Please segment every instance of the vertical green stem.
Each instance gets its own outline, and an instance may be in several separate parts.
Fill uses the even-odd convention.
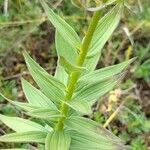
[[[97,26],[99,20],[101,15],[101,11],[96,11],[98,12],[95,12],[90,23],[87,33],[85,36],[85,38],[82,45],[81,44],[81,48],[79,56],[77,60],[77,65],[81,67],[81,65],[82,67],[86,58],[87,54],[92,38]],[[67,90],[66,88],[67,93],[65,97],[64,101],[67,102],[71,101],[75,88],[77,82],[80,75],[80,72],[72,72],[69,80]],[[58,121],[58,122],[55,127],[55,130],[62,130],[64,126],[64,122],[66,117],[68,113],[69,107],[64,103],[62,103],[61,108],[61,112],[62,116]]]

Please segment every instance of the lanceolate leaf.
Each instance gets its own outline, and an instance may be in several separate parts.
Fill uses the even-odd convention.
[[[85,70],[85,68],[83,67],[79,67],[66,60],[65,58],[60,56],[60,65],[63,66],[67,73],[70,74],[72,72],[79,72],[83,70]]]
[[[84,83],[82,88],[82,86],[78,89],[76,91],[75,95],[73,97],[73,101],[76,101],[81,100],[86,101],[92,104],[101,96],[103,95],[114,88],[115,85],[118,84],[119,80],[120,82],[120,77],[118,76],[119,77],[115,77],[108,79],[106,79],[106,80],[95,83],[95,82],[91,84],[87,84],[85,87]]]
[[[57,87],[64,89],[65,87],[61,82],[56,79],[51,75],[46,72],[41,66],[32,59],[26,51],[25,50],[23,54],[26,62],[26,63],[29,68],[33,68],[29,70],[37,72],[35,71],[37,70],[39,72],[41,72],[46,76],[51,79],[51,82],[55,84],[56,84]]]
[[[15,106],[19,107],[24,110],[27,111],[32,111],[36,109],[40,109],[39,108],[32,105],[28,103],[24,103],[11,100],[6,97],[1,93],[0,94],[0,95],[10,103],[14,105]]]
[[[124,5],[120,4],[117,4],[109,13],[100,20],[96,30],[93,37],[91,44],[89,53],[91,56],[99,52],[107,41],[118,24],[121,16],[123,7],[122,6]]]
[[[60,117],[60,114],[58,110],[56,108],[55,110],[53,109],[47,108],[49,107],[44,108],[44,107],[37,106],[31,105],[33,104],[19,102],[13,101],[7,98],[3,95],[0,93],[1,96],[9,102],[14,105],[28,112],[26,114],[33,117],[38,118],[51,120],[52,118],[56,118]]]
[[[80,38],[79,37],[72,27],[68,24],[59,16],[54,13],[52,9],[51,10],[47,4],[46,4],[44,0],[40,0],[41,2],[41,4],[43,7],[47,16],[48,16],[48,18],[57,30],[65,40],[66,41],[70,43],[71,46],[72,44],[72,47],[77,48],[79,48],[81,44]]]
[[[46,108],[50,108],[52,110],[57,110],[57,109],[53,102],[49,99],[39,90],[34,87],[28,82],[26,80],[22,79],[22,84],[23,90],[26,96],[29,103],[34,106]]]
[[[70,147],[71,150],[75,150],[77,149],[81,150],[90,149],[96,150],[94,149],[101,150],[125,150],[129,148],[125,146],[124,145],[124,144],[121,139],[120,139],[111,133],[107,130],[102,127],[97,123],[89,119],[81,117],[73,116],[69,118],[68,118],[66,122],[66,125],[69,130],[69,132],[71,136],[72,141]]]
[[[20,108],[28,112],[35,111],[36,110],[43,109],[43,107],[39,107],[32,105],[28,103],[17,102],[15,101],[9,100],[9,102],[15,106]]]
[[[91,134],[89,134],[85,132],[86,133],[81,133],[73,131],[71,135],[72,141],[70,146],[70,150],[88,150],[86,149],[95,150],[130,150],[128,146],[124,146],[123,144],[115,143],[108,140],[108,142],[106,137],[106,141],[104,141],[100,138]]]
[[[65,84],[66,85],[67,83],[68,75],[64,68],[60,65],[60,56],[64,57],[66,60],[72,62],[74,64],[75,64],[78,54],[77,55],[77,50],[73,47],[66,41],[64,39],[59,33],[60,32],[56,31],[55,40],[56,49],[58,57],[57,66],[55,74],[55,77]]]
[[[0,136],[0,142],[14,142],[19,143],[17,142],[22,143],[20,142],[25,143],[29,142],[40,143],[44,143],[47,133],[42,132],[38,131],[28,131],[30,132],[15,133],[9,134],[2,136]],[[23,131],[23,128],[22,129]]]
[[[42,125],[36,123],[29,120],[24,119],[16,117],[9,117],[2,115],[0,115],[0,120],[4,123],[9,127],[15,131],[19,133],[20,132],[36,131],[48,132],[47,131],[43,126],[40,126]]]
[[[132,59],[119,64],[107,67],[93,71],[81,77],[78,82],[78,86],[83,86],[83,84],[88,84],[101,81],[112,77],[120,73],[125,69],[129,66],[128,65],[132,63],[135,59],[134,58]]]
[[[85,66],[86,66],[88,70],[94,70],[101,54],[101,51],[103,47],[107,41],[110,37],[113,32],[116,28],[118,24],[121,17],[122,12],[123,8],[123,4],[121,3],[119,3],[111,10],[99,21],[96,31],[95,30],[94,35],[91,43],[90,48],[88,55],[88,57],[85,62]]]
[[[45,109],[36,109],[38,110],[31,111],[27,113],[28,115],[38,118],[45,119],[58,118],[62,116],[60,114],[59,111],[55,110]]]
[[[29,70],[32,76],[38,85],[47,97],[51,100],[56,103],[57,101],[57,103],[61,101],[62,100],[64,96],[65,86],[59,81],[52,76],[50,75],[41,67],[25,52],[24,51],[24,56]]]
[[[72,116],[68,118],[65,123],[68,129],[70,129],[78,131],[80,133],[86,133],[90,135],[92,134],[92,135],[96,137],[101,138],[101,140],[103,140],[107,142],[110,141],[113,143],[119,143],[123,144],[124,142],[119,138],[104,128],[99,124],[96,122],[86,118],[77,116]]]
[[[55,131],[50,133],[49,133],[46,138],[45,145],[45,150],[69,150],[71,140],[70,136],[63,131]]]
[[[29,112],[32,111],[41,109],[41,107],[37,107],[32,105],[28,103],[25,103],[13,101],[8,101],[15,106],[16,106],[24,110]]]

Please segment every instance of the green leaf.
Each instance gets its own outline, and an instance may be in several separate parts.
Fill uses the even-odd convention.
[[[55,131],[50,133],[49,133],[46,138],[45,145],[45,150],[69,150],[71,140],[70,136],[63,131]]]
[[[77,48],[79,48],[81,44],[80,38],[79,37],[72,27],[63,20],[62,17],[61,17],[54,13],[52,9],[50,8],[49,7],[45,2],[44,0],[40,0],[41,4],[43,7],[48,18],[57,30],[65,40],[66,41],[70,43],[71,46],[72,44],[72,47]]]
[[[64,39],[58,31],[56,31],[55,36],[55,40],[56,50],[59,57],[61,56],[65,58],[67,60],[73,63],[74,65],[76,62],[76,60],[78,56],[78,52],[77,51],[73,46],[68,43],[69,42],[64,40]]]
[[[16,117],[11,117],[5,116],[0,114],[0,120],[4,123],[9,127],[15,131],[18,132],[23,132],[34,131],[38,131],[47,132],[47,131],[44,127],[39,124],[36,123],[29,120],[24,119]]]
[[[92,112],[90,105],[86,102],[82,100],[78,101],[72,101],[69,103],[67,103],[68,106],[80,113],[84,114],[85,115],[93,113]]]
[[[26,80],[22,79],[22,84],[23,90],[29,103],[34,106],[46,108],[50,108],[52,110],[57,110],[57,109],[53,102],[49,99],[39,90],[34,87],[28,82]]]
[[[41,67],[26,53],[28,52],[24,52],[24,56],[26,61],[26,63],[31,74],[33,78],[44,93],[47,97],[55,103],[59,103],[63,98],[64,97],[65,85],[63,84],[52,76],[50,75]]]
[[[82,150],[88,149],[107,150],[114,150],[119,149],[121,150],[126,149],[126,146],[124,146],[124,142],[120,139],[111,133],[107,130],[102,127],[97,123],[89,119],[81,117],[73,116],[69,118],[68,118],[65,123],[69,131],[72,141],[71,140],[70,150],[77,150],[75,149]]]
[[[86,133],[81,133],[73,131],[71,135],[72,142],[71,143],[70,150],[84,150],[88,149],[93,150],[130,150],[128,146],[126,146],[116,143],[110,141],[106,139],[106,141],[104,141],[100,138],[96,137],[91,134],[90,135]]]
[[[89,52],[90,56],[94,56],[93,55],[98,53],[100,50],[101,49],[102,49],[104,45],[112,34],[112,33],[117,26],[119,22],[122,12],[122,8],[123,8],[122,4],[117,4],[110,12],[99,21],[96,31],[94,32],[93,39],[92,39]]]
[[[10,100],[8,101],[15,106],[20,108],[24,110],[29,112],[41,109],[44,109],[42,107],[38,107],[30,104],[28,103],[24,103]]]
[[[94,70],[96,66],[98,61],[101,54],[101,51],[103,47],[108,40],[119,23],[121,16],[123,8],[122,2],[121,4],[118,4],[111,10],[99,21],[96,31],[94,33],[93,38],[91,42],[90,49],[88,53],[88,56],[85,62],[84,66],[89,70]]]
[[[24,110],[29,112],[32,111],[41,109],[41,107],[34,106],[28,103],[25,103],[13,101],[9,101],[10,103]]]
[[[77,88],[73,97],[73,101],[77,101],[82,100],[86,102],[89,102],[91,104],[95,103],[95,102],[98,98],[114,88],[114,86],[118,84],[120,81],[122,77],[116,76],[118,77],[113,77],[109,79],[107,79],[103,81],[95,82],[91,84],[87,84],[85,87],[84,83],[82,87],[81,85],[78,90]]]
[[[36,109],[39,109],[39,107],[36,107],[28,103],[24,103],[11,100],[6,97],[1,93],[0,94],[0,95],[10,103],[15,106],[19,107],[24,110],[27,111],[32,111]]]
[[[62,66],[60,65],[59,60],[58,58],[57,65],[55,73],[55,77],[60,81],[66,85],[67,85],[68,74]]]
[[[26,63],[29,68],[32,68],[29,70],[37,72],[35,71],[37,70],[39,72],[41,72],[46,76],[50,78],[52,83],[56,84],[58,87],[64,89],[65,88],[64,84],[60,82],[51,75],[46,72],[41,66],[32,59],[26,51],[23,52],[23,53]]]
[[[40,143],[44,143],[47,133],[42,132],[38,131],[28,131],[30,132],[15,133],[9,134],[2,136],[0,136],[0,142],[12,142],[19,143],[17,142],[21,143],[19,142],[25,143],[29,142]],[[22,129],[23,131],[23,128]]]
[[[55,73],[55,77],[65,84],[66,85],[67,83],[68,75],[64,68],[60,65],[60,56],[64,57],[66,60],[72,62],[74,65],[76,62],[76,60],[78,56],[77,50],[73,47],[66,41],[64,39],[59,33],[60,32],[56,31],[55,40],[56,49],[58,57],[56,72]]]
[[[27,113],[28,115],[38,118],[45,119],[58,118],[62,116],[60,114],[59,111],[48,109],[36,109],[38,110],[31,111]]]
[[[79,88],[79,86],[83,86],[83,85],[101,81],[112,77],[120,73],[125,69],[129,66],[128,65],[132,63],[135,59],[134,57],[133,59],[131,59],[122,63],[115,65],[107,67],[93,71],[83,76],[79,79],[77,87],[78,86]]]
[[[124,143],[122,140],[110,132],[106,129],[104,128],[98,123],[90,119],[82,117],[76,116],[72,116],[68,118],[65,123],[66,124],[68,128],[77,130],[77,131],[81,133],[85,133],[85,132],[89,134],[89,135],[92,134],[101,138],[105,140],[105,139],[108,140],[113,141],[115,144],[115,142]]]
[[[28,113],[25,113],[28,115],[34,117],[43,119],[56,118],[60,117],[60,114],[58,110],[50,109],[37,106],[34,106],[28,103],[25,103],[13,101],[7,98],[2,94],[0,93],[1,96],[9,102],[14,105],[26,111],[28,111]]]
[[[72,72],[79,72],[86,69],[87,68],[81,67],[79,67],[66,60],[64,57],[60,56],[60,65],[63,66],[67,73],[70,74]]]

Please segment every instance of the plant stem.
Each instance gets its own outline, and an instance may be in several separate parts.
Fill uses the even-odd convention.
[[[8,0],[5,0],[4,3],[4,15],[7,16],[8,14]]]
[[[109,122],[113,122],[112,121],[118,114],[122,108],[124,104],[126,101],[123,101],[120,105],[115,111],[115,112],[111,114],[111,115],[107,120],[103,126],[105,128],[111,123]]]
[[[35,23],[40,23],[45,21],[48,19],[45,17],[43,17],[39,19],[29,20],[23,21],[19,21],[5,22],[1,22],[0,25],[3,26],[19,26],[24,24]]]
[[[90,23],[87,33],[85,36],[85,38],[82,45],[81,46],[80,54],[79,55],[77,59],[77,66],[82,67],[86,58],[88,50],[89,49],[92,38],[97,26],[99,20],[101,15],[101,11],[96,11],[98,12],[95,12]],[[68,83],[67,90],[66,88],[67,93],[65,97],[64,101],[67,102],[71,101],[76,85],[76,84],[81,73],[82,72],[72,72],[70,76],[70,79]],[[60,108],[61,115],[64,117],[61,117],[58,121],[58,122],[55,127],[55,130],[62,130],[64,126],[64,123],[65,119],[67,116],[69,110],[69,106],[66,104],[62,102],[61,109]]]

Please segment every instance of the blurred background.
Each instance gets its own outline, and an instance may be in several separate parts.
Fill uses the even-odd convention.
[[[145,150],[150,149],[150,71],[150,0],[126,0],[129,6],[125,8],[120,24],[105,46],[100,60],[96,68],[104,67],[122,62],[131,58],[136,57],[136,61],[129,67],[126,77],[118,87],[101,98],[101,102],[99,102],[93,106],[93,114],[89,117],[103,125],[107,119],[118,107],[124,99],[126,102],[119,112],[115,119],[109,124],[108,129],[131,145],[133,150]],[[55,70],[57,58],[54,41],[55,31],[53,27],[46,17],[41,6],[37,0],[32,1],[30,0],[0,0],[0,91],[7,97],[15,101],[26,101],[20,85],[20,79],[22,76],[27,79],[30,83],[35,84],[30,76],[25,64],[24,59],[22,54],[22,50],[27,50],[34,59],[51,74],[53,74]],[[101,2],[101,0],[88,0],[47,0],[48,4],[74,28],[82,38],[85,33],[92,14],[83,8],[82,5],[94,6],[93,4]],[[0,113],[12,116],[20,116],[26,118],[25,114],[10,104],[0,96]],[[8,144],[0,143],[0,149],[5,148],[12,148],[18,146],[30,149],[36,149],[37,145],[31,144]],[[0,135],[10,132],[12,131],[0,122]],[[116,101],[112,103],[112,98],[116,98]],[[102,10],[105,14],[109,9]],[[40,149],[40,145],[38,145],[38,149]]]

